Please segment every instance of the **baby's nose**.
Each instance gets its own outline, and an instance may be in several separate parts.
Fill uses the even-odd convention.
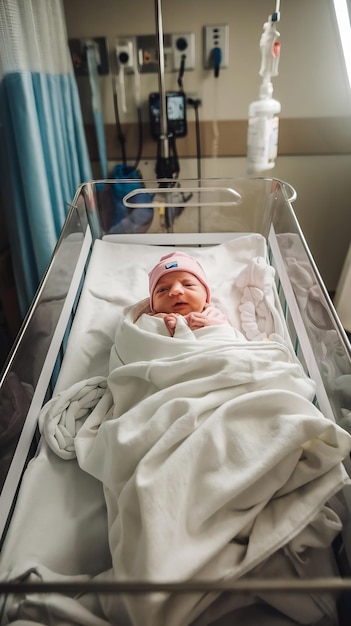
[[[185,292],[182,284],[180,281],[175,281],[171,286],[170,290],[169,291],[169,295],[174,295]]]

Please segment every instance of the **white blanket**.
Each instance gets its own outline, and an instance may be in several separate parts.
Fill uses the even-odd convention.
[[[62,365],[56,387],[60,391],[66,389],[76,382],[98,375],[107,376],[109,355],[114,339],[117,317],[125,307],[143,299],[148,295],[148,273],[163,255],[174,251],[174,247],[118,243],[96,240],[94,246],[78,308],[70,334],[64,361]],[[257,340],[264,329],[268,334],[281,331],[275,327],[276,315],[272,318],[269,304],[274,300],[279,303],[271,281],[271,267],[265,272],[249,271],[254,259],[267,259],[267,248],[265,238],[257,233],[239,236],[220,245],[178,248],[189,253],[201,263],[211,286],[212,304],[221,310],[233,326],[245,332],[244,326],[249,325],[250,339],[257,334]],[[239,308],[246,287],[255,289],[255,302],[251,305],[247,303],[242,314]]]
[[[316,517],[329,497],[349,481],[341,462],[350,450],[351,436],[326,418],[312,405],[313,385],[284,344],[276,341],[246,342],[229,326],[210,327],[192,332],[181,318],[174,338],[159,334],[163,320],[145,315],[135,324],[135,310],[133,306],[119,321],[111,361],[113,368],[106,380],[84,381],[50,401],[42,411],[39,425],[51,447],[61,456],[76,454],[81,467],[103,483],[108,516],[109,541],[115,578],[161,581],[237,578],[248,573],[282,547],[297,539],[302,551],[304,542],[303,532]],[[126,607],[134,625],[153,626],[183,626],[196,619],[215,597],[194,595],[168,597],[164,594],[125,598]],[[111,599],[106,610],[108,620],[118,624],[119,601]],[[95,409],[91,392],[96,385]]]

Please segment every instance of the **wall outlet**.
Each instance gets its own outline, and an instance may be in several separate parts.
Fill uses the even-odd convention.
[[[158,47],[158,43],[156,35],[138,35],[136,38],[136,45],[139,70],[142,73],[158,73],[159,69]],[[163,38],[164,52],[164,66],[165,72],[173,72],[173,61],[172,57],[173,55],[171,45],[171,35],[165,33]]]
[[[109,72],[109,66],[107,42],[106,38],[102,37],[95,37],[90,39],[69,39],[68,42],[74,68],[76,75],[81,76],[88,75],[88,70],[86,49],[88,43],[93,42],[95,49],[95,54],[97,65],[98,75],[107,75]]]
[[[229,65],[229,25],[225,24],[219,24],[221,25],[204,26],[203,32],[204,36],[204,48],[203,46],[204,54],[203,61],[205,69],[213,69],[214,65],[213,50],[218,47],[221,51],[221,59],[220,68],[227,68]]]
[[[116,40],[116,56],[118,67],[122,66],[126,69],[130,71],[134,71],[135,57],[135,42],[133,38],[127,37],[126,38],[118,37]]]
[[[177,33],[171,35],[171,45],[173,53],[173,67],[174,71],[180,70],[183,55],[185,56],[184,63],[185,61],[184,68],[186,70],[195,70],[195,37],[194,33]]]

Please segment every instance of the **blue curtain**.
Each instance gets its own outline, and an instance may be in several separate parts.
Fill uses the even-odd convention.
[[[0,124],[1,160],[0,181],[3,208],[5,214],[20,305],[23,316],[27,310],[48,264],[64,222],[70,203],[79,184],[92,178],[90,163],[86,143],[77,87],[69,55],[61,0],[2,0],[0,12],[8,10],[5,22],[3,14],[1,28],[9,28],[9,18],[14,22],[12,32],[18,35],[13,38],[14,52],[9,57],[9,41],[3,36],[0,40],[0,57],[3,68],[3,74],[0,86]],[[38,27],[47,31],[36,39],[36,48],[31,58],[33,43],[24,38],[34,36],[28,25],[28,5],[36,17],[32,22],[32,30]],[[26,56],[18,52],[19,45],[27,52]],[[56,54],[50,56],[49,46]]]

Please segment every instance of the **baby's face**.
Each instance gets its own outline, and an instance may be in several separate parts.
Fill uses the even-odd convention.
[[[203,284],[191,273],[184,271],[174,271],[167,274],[163,275],[157,283],[153,293],[153,310],[157,313],[178,313],[182,315],[186,315],[191,312],[202,312],[205,308],[207,293]]]

